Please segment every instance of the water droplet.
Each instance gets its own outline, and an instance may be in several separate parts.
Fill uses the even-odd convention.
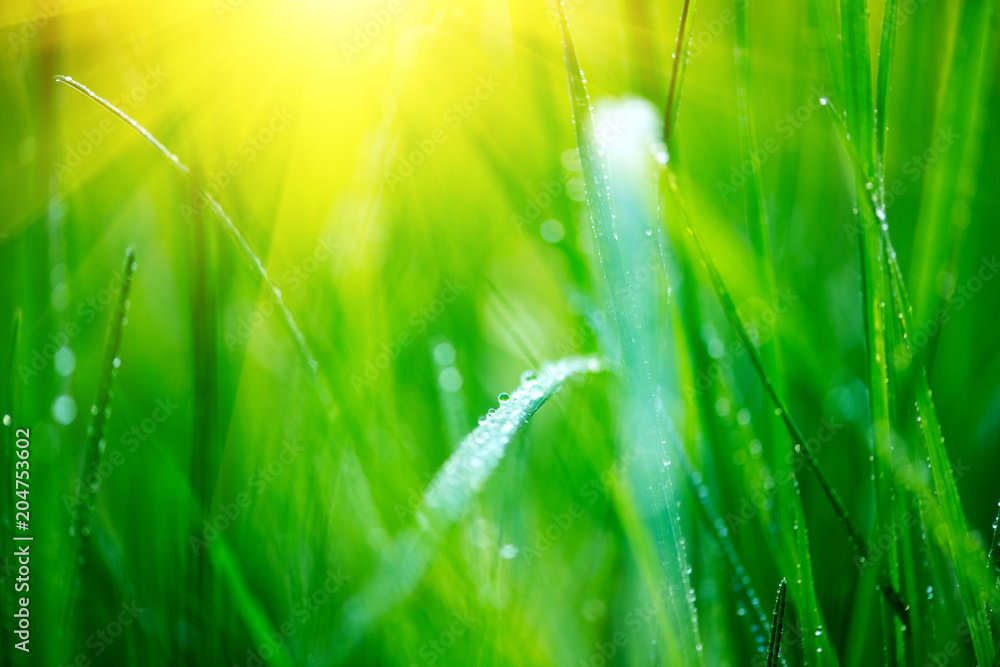
[[[500,554],[501,558],[508,560],[514,559],[518,555],[519,551],[518,547],[512,544],[505,544],[500,550]]]
[[[76,362],[75,356],[70,348],[64,346],[57,351],[53,358],[54,367],[57,373],[63,377],[69,377],[75,368]]]
[[[498,401],[501,403],[506,403],[510,398],[509,394],[505,393],[500,393],[498,396]]]
[[[57,397],[52,404],[51,411],[53,417],[56,422],[63,425],[69,425],[74,421],[77,415],[77,407],[74,400],[71,396],[63,394]]]

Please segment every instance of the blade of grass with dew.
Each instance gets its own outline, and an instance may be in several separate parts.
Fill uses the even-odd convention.
[[[610,191],[611,204],[615,214],[616,245],[635,309],[630,328],[631,343],[649,369],[649,374],[638,373],[629,380],[630,391],[626,399],[627,423],[636,425],[628,435],[636,440],[627,444],[638,452],[638,478],[630,481],[639,507],[653,507],[658,521],[661,492],[666,506],[678,506],[678,495],[685,489],[683,469],[675,481],[669,462],[680,456],[683,448],[669,414],[679,409],[676,368],[671,346],[662,342],[674,340],[666,276],[659,271],[664,264],[651,228],[656,218],[656,143],[660,133],[660,119],[657,107],[641,99],[603,100],[597,104],[594,119],[597,127],[618,127],[622,130],[604,142],[594,139],[594,145],[602,152],[607,175],[614,184]],[[680,542],[682,558],[675,556],[682,576],[676,577],[668,566],[664,574],[670,583],[670,591],[694,590],[680,525],[672,537]],[[675,630],[668,633],[682,637],[687,628],[680,611],[684,605],[676,598],[670,609]],[[661,542],[659,559],[669,563],[672,555]],[[651,433],[660,440],[660,448],[648,446]],[[642,568],[647,577],[654,571],[650,568]]]
[[[705,486],[702,473],[696,470],[683,446],[678,452],[688,480],[694,487],[694,493],[706,528],[713,537],[726,558],[726,570],[731,583],[731,590],[741,597],[753,614],[747,621],[748,627],[756,642],[758,653],[766,653],[768,639],[765,633],[767,619],[759,598],[754,590],[725,523],[713,500],[709,489]],[[683,272],[680,298],[671,301],[677,306],[678,319],[683,325],[678,332],[679,345],[686,353],[679,355],[682,360],[687,354],[692,360],[691,364],[679,364],[682,370],[691,365],[707,373],[710,359],[697,330],[697,325],[701,320],[698,301],[692,288],[696,287],[689,261],[684,261],[685,248],[677,239],[675,249],[681,259],[679,271]],[[710,389],[697,392],[682,392],[686,400],[684,407],[689,423],[684,437],[695,440],[697,429],[702,429],[709,443],[721,451],[727,443],[719,420],[714,419],[716,401],[724,392],[715,392]],[[695,375],[689,371],[681,377],[681,386],[694,387]],[[658,239],[666,235],[666,230],[660,225]],[[661,240],[661,257],[665,257],[664,248]]]
[[[966,519],[933,401],[926,368],[921,366],[913,369],[916,380],[916,418],[929,461],[936,495],[940,502],[943,521],[939,526],[945,529],[949,551],[953,565],[976,656],[980,664],[991,664],[997,656],[989,623],[974,622],[985,603],[986,590],[977,584],[976,571],[983,568],[976,555],[978,551],[971,543]],[[892,270],[893,286],[893,305],[898,315],[896,319],[904,338],[906,349],[910,346],[908,332],[913,312],[897,272]],[[912,358],[912,351],[905,356]]]
[[[767,651],[768,638],[764,634],[767,622],[764,610],[747,574],[726,527],[725,522],[713,502],[709,490],[703,483],[701,474],[697,472],[683,450],[680,454],[680,458],[695,492],[706,528],[714,538],[725,557],[725,566],[733,591],[742,595],[752,612],[751,617],[747,619],[749,629],[757,644],[758,653]],[[786,664],[783,656],[779,663]]]
[[[844,528],[854,551],[864,559],[872,552],[867,541],[857,528],[840,496],[831,484],[811,453],[802,445],[806,440],[765,370],[763,362],[738,314],[734,303],[702,238],[688,212],[674,175],[668,172],[665,179],[678,205],[678,210],[683,212],[678,221],[694,241],[703,263],[707,270],[713,288],[722,305],[724,313],[746,349],[753,366],[791,437],[794,444],[794,449],[817,479],[824,494]],[[898,615],[905,620],[907,616],[906,605],[891,584],[883,577],[880,581],[880,589]]]
[[[853,524],[843,503],[807,450],[801,445],[805,440],[774,387],[760,357],[738,315],[734,304],[715,266],[689,216],[685,202],[677,186],[676,177],[669,169],[664,169],[662,179],[667,185],[667,190],[673,201],[678,223],[695,240],[702,264],[708,268],[713,288],[722,305],[727,317],[750,355],[751,361],[785,426],[791,435],[795,450],[805,461],[820,482],[823,491],[848,534],[851,545],[857,551],[868,551],[864,541]],[[807,546],[798,558],[789,558],[785,565],[802,573],[802,585],[800,589],[802,614],[814,620],[816,631],[803,634],[809,644],[808,654],[816,656],[819,661],[827,660],[836,662],[837,658],[831,646],[828,633],[822,632],[823,618],[814,587],[810,555]],[[793,473],[788,476],[793,482],[793,490],[798,496],[798,482]],[[779,557],[792,555],[786,550],[779,550]],[[805,530],[804,519],[798,529]],[[901,613],[905,613],[901,604],[897,606]]]
[[[881,41],[878,69],[878,91],[873,99],[867,0],[845,0],[841,7],[842,30],[844,37],[843,50],[849,135],[859,157],[860,179],[865,185],[856,185],[857,208],[860,224],[859,244],[862,288],[862,302],[866,339],[869,410],[871,425],[871,459],[874,487],[876,526],[897,524],[895,490],[886,468],[892,463],[892,406],[896,404],[896,388],[888,370],[886,304],[889,300],[886,267],[883,261],[883,241],[880,230],[885,218],[884,205],[869,206],[866,202],[883,196],[884,186],[882,179],[887,118],[884,107],[890,78],[895,34],[895,3],[891,0],[887,6]],[[906,640],[901,622],[886,605],[883,609],[883,626],[886,664],[905,661]],[[897,591],[900,587],[898,543],[894,540],[888,547],[886,556],[887,577]]]
[[[631,273],[627,273],[617,245],[615,212],[610,179],[600,146],[595,145],[594,122],[586,82],[576,54],[564,9],[560,3],[559,14],[568,86],[578,147],[599,261],[612,300],[614,316],[617,326],[632,417],[640,421],[633,425],[633,432],[637,433],[640,463],[647,477],[646,488],[650,491],[657,542],[663,575],[667,578],[677,617],[675,632],[684,647],[688,665],[700,660],[702,646],[698,630],[697,613],[678,509],[670,482],[667,434],[663,411],[657,400],[658,393],[647,348],[635,339],[641,320]],[[681,607],[686,607],[687,614],[680,614]]]
[[[779,585],[775,606],[772,619],[770,641],[767,656],[766,667],[774,667],[779,663],[780,645],[783,628],[787,587],[786,580],[783,578]]]
[[[982,596],[983,590],[977,585],[975,574],[979,566],[975,561],[969,562],[970,549],[966,549],[968,537],[966,520],[962,510],[953,473],[943,443],[930,389],[927,369],[919,358],[908,365],[914,387],[906,395],[915,394],[916,419],[930,465],[936,493],[943,498],[942,518],[936,525],[946,528],[944,542],[954,567],[960,589],[962,604],[968,618],[973,618],[977,607],[973,600]],[[910,346],[908,337],[913,311],[892,244],[887,223],[877,224],[884,250],[882,257],[887,266],[891,288],[892,305],[898,317],[888,319],[895,321],[904,342],[902,358],[912,360],[916,356]],[[867,183],[863,166],[847,129],[831,105],[838,136],[853,168],[856,186],[861,193],[866,189],[862,184]],[[970,623],[975,651],[982,662],[981,653],[993,656],[993,645],[989,625]],[[865,212],[866,226],[875,228],[874,219],[881,218],[875,198],[859,195],[859,205]]]
[[[909,367],[914,379],[915,406],[918,414],[917,421],[931,469],[935,492],[942,500],[942,519],[939,526],[944,528],[944,540],[957,577],[963,608],[968,618],[973,619],[981,606],[979,601],[985,591],[976,583],[976,572],[981,565],[969,554],[976,550],[967,548],[969,539],[967,525],[935,411],[926,367],[917,359],[917,363],[910,362]],[[887,225],[878,225],[884,244],[891,286],[892,303],[897,315],[896,319],[904,340],[908,340],[909,323],[913,318],[913,310],[902,277]],[[989,624],[970,623],[969,627],[975,651],[980,663],[990,664],[995,653]],[[852,165],[856,183],[864,183],[863,166],[838,115],[834,112],[835,126],[842,145]],[[870,197],[860,197],[859,206],[867,208],[871,216],[877,217],[876,204]],[[907,341],[903,357],[911,360],[916,356]]]
[[[77,610],[77,603],[82,604],[84,597],[77,590],[81,583],[80,569],[89,552],[90,518],[94,495],[98,492],[100,480],[89,486],[90,471],[98,464],[105,449],[105,427],[110,416],[114,382],[121,364],[122,337],[130,304],[129,297],[133,275],[136,268],[134,248],[130,247],[126,251],[122,273],[120,291],[106,333],[100,379],[95,400],[90,410],[91,418],[81,457],[79,472],[79,487],[85,490],[86,501],[76,503],[71,530],[73,558],[70,562],[71,571],[64,627],[64,632],[71,632],[71,622]]]
[[[683,79],[687,68],[690,45],[694,32],[694,14],[696,7],[696,0],[684,0],[681,12],[675,46],[672,56],[671,73],[668,86],[664,117],[664,143],[669,149],[671,140],[678,120],[680,107],[680,93],[683,86]]]
[[[344,604],[338,625],[326,654],[333,665],[343,662],[375,621],[411,593],[426,573],[447,530],[467,512],[471,503],[504,457],[508,443],[543,404],[571,378],[602,371],[602,363],[596,356],[567,358],[544,365],[536,376],[523,383],[511,394],[501,394],[499,407],[481,419],[478,427],[468,434],[434,477],[424,494],[415,515],[417,525],[403,529],[387,547],[366,584]]]
[[[336,410],[332,393],[326,380],[319,372],[318,364],[292,314],[284,302],[281,291],[269,276],[264,265],[219,203],[208,191],[196,184],[198,190],[229,236],[236,244],[262,283],[270,290],[284,323],[295,341],[297,349],[310,371],[310,375],[317,383],[320,396],[325,408],[332,411]],[[100,96],[83,84],[67,76],[56,75],[55,80],[66,85],[79,92],[98,104],[130,126],[155,148],[183,175],[190,178],[190,170],[149,131],[108,100]]]
[[[892,461],[892,422],[890,408],[895,402],[895,388],[889,377],[887,351],[886,308],[888,299],[886,269],[882,261],[883,251],[882,238],[871,208],[859,202],[858,214],[862,221],[859,239],[861,262],[862,304],[866,335],[867,367],[867,379],[871,428],[870,442],[872,475],[874,479],[876,526],[896,524],[891,476],[886,472]],[[886,638],[886,660],[899,661],[898,653],[903,650],[901,631],[893,617],[890,609],[884,608],[883,625]],[[898,546],[894,540],[888,547],[886,562],[889,580],[898,590],[899,582]],[[870,196],[868,189],[857,192],[858,199],[863,200]]]

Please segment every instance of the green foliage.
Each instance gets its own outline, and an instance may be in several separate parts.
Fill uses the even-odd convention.
[[[798,2],[601,0],[428,3],[121,3],[97,7],[14,1],[4,15],[0,151],[0,300],[4,479],[0,511],[3,665],[713,665],[996,665],[1000,590],[996,471],[1000,466],[1000,330],[994,324],[1000,286],[997,174],[1000,40],[996,2]],[[30,429],[31,654],[14,649],[15,459],[17,429]],[[781,581],[772,615],[757,596]]]

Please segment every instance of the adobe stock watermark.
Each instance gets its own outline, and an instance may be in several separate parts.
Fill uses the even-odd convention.
[[[294,293],[301,289],[312,275],[333,256],[334,251],[341,246],[329,236],[321,238],[313,250],[312,254],[285,271],[275,283],[280,293]],[[255,330],[262,326],[274,313],[278,306],[278,295],[270,290],[265,290],[264,300],[260,301],[249,315],[237,319],[234,330],[227,330],[222,337],[229,352],[234,350],[248,341]]]
[[[854,555],[853,562],[859,574],[863,574],[869,568],[874,567],[884,558],[891,548],[906,531],[920,525],[920,515],[908,511],[898,521],[882,524],[876,527],[877,536],[867,543],[867,553]],[[923,475],[919,474],[912,461],[901,457],[893,461],[891,473],[893,483],[908,489],[931,507],[936,501],[933,491],[918,481]],[[956,482],[964,477],[973,468],[963,464],[961,459],[948,463]],[[898,434],[891,432],[890,437],[895,443],[894,451],[902,451],[905,444]],[[929,526],[925,528],[927,533],[936,535],[938,530],[947,530],[943,523],[936,528]]]
[[[692,385],[686,385],[683,390],[688,400],[698,396],[722,379],[725,373],[731,370],[736,360],[748,351],[741,339],[736,339],[727,346],[717,338],[709,342],[708,351],[713,360],[707,370],[697,369]],[[772,303],[758,314],[748,318],[740,317],[753,343],[759,343],[762,334],[773,330],[779,315],[788,311],[794,303],[800,300],[799,295],[789,289],[778,289]]]
[[[121,445],[128,448],[124,453],[121,449],[115,449],[106,457],[95,463],[90,471],[86,471],[82,479],[75,479],[73,493],[63,493],[61,500],[68,511],[72,512],[95,495],[100,488],[126,461],[125,453],[133,453],[155,433],[175,412],[180,406],[169,397],[165,399],[156,399],[154,407],[149,416],[134,424],[121,437]]]
[[[946,129],[939,129],[935,134],[930,146],[924,150],[912,156],[904,162],[901,168],[907,179],[897,178],[885,186],[884,197],[884,206],[886,210],[893,205],[898,197],[906,193],[911,185],[919,181],[927,170],[940,159],[942,155],[952,148],[960,137],[950,127]],[[848,237],[853,242],[857,240],[858,234],[860,230],[874,231],[877,225],[881,225],[883,220],[877,220],[871,216],[865,216],[855,215],[853,219],[844,223],[842,227]],[[884,209],[877,217],[885,217]]]
[[[217,512],[211,517],[203,520],[201,534],[189,536],[189,545],[196,556],[206,549],[220,537],[253,503],[261,495],[298,459],[306,449],[293,441],[287,441],[278,456],[252,473],[247,482],[247,490],[239,493],[229,503],[219,503]]]
[[[340,48],[346,62],[349,63],[376,40],[395,18],[404,12],[404,7],[401,0],[389,0],[383,8],[374,9],[369,12],[370,19],[362,25],[354,27],[354,36],[350,42],[341,41]]]
[[[395,167],[385,176],[385,183],[392,192],[408,178],[414,174],[436,151],[439,147],[447,142],[450,136],[447,127],[452,131],[458,130],[481,106],[483,102],[489,99],[503,82],[496,80],[493,74],[479,77],[477,85],[473,92],[451,107],[443,115],[442,120],[445,127],[441,126],[435,128],[424,138],[413,140],[413,147],[396,159]]]
[[[725,515],[725,524],[734,534],[762,511],[768,511],[774,506],[774,499],[779,489],[793,481],[795,476],[805,465],[805,456],[802,451],[803,447],[814,459],[825,445],[833,440],[837,433],[845,426],[834,418],[820,418],[820,427],[812,437],[806,439],[805,443],[797,443],[794,448],[787,453],[785,459],[789,467],[788,471],[780,470],[772,476],[765,468],[760,474],[767,475],[764,481],[764,489],[755,491],[742,498],[737,513],[730,512]]]
[[[443,314],[449,305],[455,302],[468,287],[455,279],[447,280],[436,298],[427,305],[412,313],[408,320],[408,328],[402,332],[391,343],[383,343],[379,353],[365,362],[361,375],[355,373],[350,376],[351,384],[356,393],[360,393],[363,387],[370,387],[401,353],[414,342],[415,336],[424,333],[434,321]]]
[[[465,634],[473,625],[477,624],[478,620],[469,615],[456,613],[452,622],[449,627],[439,633],[437,637],[426,642],[418,649],[418,654],[421,659],[421,663],[411,663],[409,667],[416,667],[436,665],[441,658],[454,646],[458,638]]]
[[[523,232],[524,228],[534,224],[552,205],[558,198],[568,191],[569,184],[579,177],[579,168],[563,170],[562,179],[551,179],[543,182],[534,195],[524,198],[524,207],[521,214],[512,213],[510,217],[518,232]],[[595,141],[600,145],[605,145],[620,137],[627,127],[626,123],[618,114],[605,120],[595,128]],[[578,167],[578,154],[577,156],[574,167]]]
[[[716,181],[716,189],[724,201],[728,201],[729,196],[737,192],[753,174],[755,166],[758,170],[769,161],[770,157],[778,153],[782,146],[781,141],[787,141],[798,131],[807,124],[817,111],[825,105],[829,95],[816,85],[810,89],[811,94],[806,102],[787,114],[775,124],[774,128],[777,138],[773,135],[758,143],[758,147],[752,150],[748,149],[745,159],[738,165],[732,165],[728,182]]]
[[[56,368],[60,373],[71,372],[75,366],[75,358],[69,345],[84,329],[83,324],[90,325],[112,304],[116,303],[122,286],[123,268],[116,268],[106,286],[78,305],[73,319],[64,320],[60,330],[46,334],[48,342],[39,347],[33,349],[27,364],[19,363],[18,370],[23,385],[27,385],[31,379],[38,377],[52,362],[56,362]]]
[[[42,0],[38,5],[38,11],[21,19],[19,28],[8,33],[8,40],[14,54],[18,55],[23,47],[28,45],[29,41],[38,35],[39,30],[46,26],[52,18],[56,16],[65,4],[67,0]]]
[[[585,515],[585,506],[579,502],[575,501],[569,504],[564,512],[550,514],[548,523],[541,529],[534,532],[532,541],[524,546],[520,552],[524,555],[528,565],[540,557],[565,535],[576,520]],[[587,506],[591,506],[607,493],[617,479],[622,478],[633,462],[634,454],[630,451],[626,451],[613,461],[611,466],[600,474],[590,479],[580,487],[579,494]]]
[[[328,570],[327,576],[322,585],[292,605],[289,618],[278,626],[275,631],[267,636],[265,642],[257,646],[256,650],[248,649],[245,667],[265,667],[275,655],[282,651],[288,640],[296,634],[310,619],[333,599],[335,594],[343,587],[350,578],[338,567],[336,571]]]
[[[223,169],[209,173],[206,178],[203,187],[204,193],[200,190],[195,193],[193,206],[183,202],[178,206],[185,219],[190,221],[200,214],[209,203],[205,193],[217,198],[222,191],[231,185],[234,179],[243,173],[243,168],[251,163],[269,146],[275,141],[276,137],[289,127],[295,115],[285,109],[272,109],[272,115],[266,125],[250,136],[239,145],[238,152],[241,158],[227,161]]]
[[[907,339],[895,347],[892,358],[897,369],[904,369],[910,366],[915,355],[928,344],[941,328],[951,320],[952,315],[962,310],[1000,271],[1000,264],[994,254],[991,258],[982,257],[977,272],[963,283],[957,286],[949,301],[947,308],[938,308],[930,319],[921,321],[918,325],[912,326]]]
[[[84,130],[82,139],[67,147],[62,161],[53,161],[52,167],[57,178],[61,181],[83,163],[84,159],[92,153],[111,134],[119,127],[125,125],[109,116],[101,119],[96,127]],[[140,83],[130,89],[127,93],[112,101],[113,104],[130,117],[134,109],[145,100],[150,92],[159,86],[168,75],[159,68],[147,67]]]
[[[130,626],[134,624],[145,609],[137,607],[137,601],[133,600],[129,603],[121,603],[121,610],[107,625],[88,636],[85,642],[87,648],[91,649],[94,659],[102,656],[116,640],[122,636]],[[76,655],[72,662],[68,663],[65,667],[88,667],[92,664],[89,652],[83,651]]]
[[[633,637],[640,632],[658,616],[660,612],[672,603],[672,598],[668,582],[664,582],[656,588],[644,602],[636,605],[624,616],[623,621],[625,629],[614,632],[608,641],[594,643],[594,651],[588,656],[580,659],[578,663],[579,667],[605,667],[610,664],[617,664],[614,659]]]

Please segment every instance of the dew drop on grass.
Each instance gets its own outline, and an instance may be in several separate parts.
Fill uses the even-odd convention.
[[[504,392],[505,393],[500,393],[498,396],[498,401],[501,403],[505,403],[510,400],[510,395]]]
[[[64,346],[57,351],[53,359],[55,369],[58,374],[63,377],[69,377],[75,368],[76,364],[75,356],[70,348]]]
[[[453,366],[449,366],[441,371],[438,378],[439,387],[446,392],[452,393],[460,390],[463,384],[463,379],[461,373]]]

